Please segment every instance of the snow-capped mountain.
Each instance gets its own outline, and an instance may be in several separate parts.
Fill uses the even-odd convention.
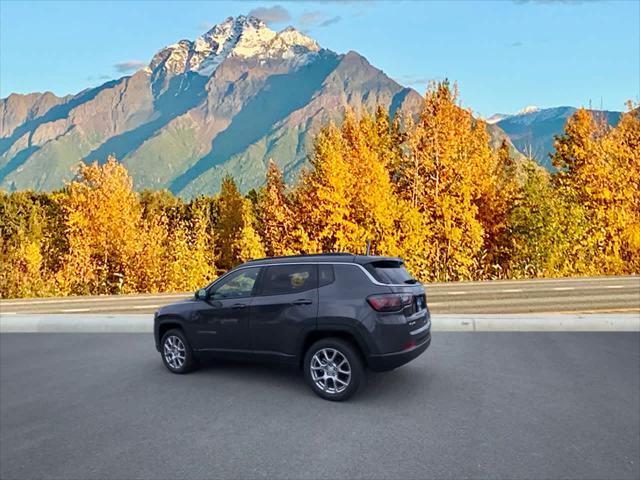
[[[148,67],[148,71],[154,75],[169,74],[173,75],[194,72],[208,77],[228,57],[254,58],[264,61],[271,59],[295,59],[298,66],[310,61],[313,54],[320,50],[319,44],[291,26],[280,32],[270,30],[263,21],[254,17],[239,16],[235,18],[230,17],[193,41],[184,40],[164,48],[155,54]]]
[[[496,113],[485,119],[484,118],[485,122],[491,125],[495,124],[500,121],[512,115],[507,114],[499,113],[498,113]]]
[[[307,161],[313,136],[330,120],[341,118],[347,105],[357,111],[372,110],[379,104],[386,106],[392,115],[399,110],[415,114],[421,109],[422,99],[418,93],[397,83],[355,51],[341,54],[320,47],[313,39],[291,27],[276,33],[255,17],[240,16],[229,18],[193,40],[181,40],[158,51],[148,65],[135,73],[67,97],[58,97],[50,93],[14,94],[0,101],[0,189],[58,189],[73,176],[79,161],[103,161],[112,153],[125,164],[132,176],[136,188],[166,188],[185,197],[216,192],[223,175],[232,174],[244,191],[262,184],[269,159],[273,159],[291,180]],[[495,144],[505,137],[498,127],[489,126]]]
[[[496,113],[488,117],[485,121],[489,124],[495,124],[507,118],[510,118],[518,116],[522,116],[527,114],[536,112],[540,110],[540,108],[536,106],[527,106],[513,114]]]

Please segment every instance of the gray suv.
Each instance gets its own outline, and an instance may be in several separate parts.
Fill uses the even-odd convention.
[[[427,349],[431,340],[430,330],[431,324],[424,288],[404,268],[402,259],[390,257],[363,256],[344,253],[277,257],[250,261],[234,268],[203,289],[197,291],[193,298],[163,307],[155,314],[154,333],[156,346],[167,369],[174,373],[185,373],[195,368],[199,359],[205,356],[275,362],[302,368],[307,382],[315,393],[328,400],[345,400],[357,391],[363,380],[365,370],[382,371],[394,369],[414,359]]]

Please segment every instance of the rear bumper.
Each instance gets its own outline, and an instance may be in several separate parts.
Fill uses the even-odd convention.
[[[399,367],[413,360],[423,353],[429,346],[431,342],[431,334],[430,331],[422,340],[419,344],[409,349],[398,352],[370,355],[367,359],[367,363],[369,368],[374,371],[388,371]]]

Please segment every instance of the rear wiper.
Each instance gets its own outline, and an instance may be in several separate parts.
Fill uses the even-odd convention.
[[[405,280],[404,283],[409,284],[414,284],[419,282],[417,280],[412,278],[412,279]]]

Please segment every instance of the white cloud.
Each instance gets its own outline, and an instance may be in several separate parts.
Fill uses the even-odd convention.
[[[409,74],[406,74],[395,77],[395,80],[402,85],[412,86],[418,88],[426,88],[430,81],[434,80],[434,78]]]
[[[268,24],[277,23],[282,23],[290,21],[291,17],[290,13],[286,9],[278,5],[270,7],[260,7],[253,9],[249,12],[249,15],[259,18]]]
[[[339,22],[342,18],[339,16],[331,16],[323,12],[319,11],[306,11],[301,14],[299,21],[302,27],[310,28],[311,27],[326,27],[332,24]]]
[[[128,61],[121,62],[114,64],[114,68],[121,73],[128,73],[136,71],[146,66],[148,62],[144,62],[139,60],[130,60]]]

